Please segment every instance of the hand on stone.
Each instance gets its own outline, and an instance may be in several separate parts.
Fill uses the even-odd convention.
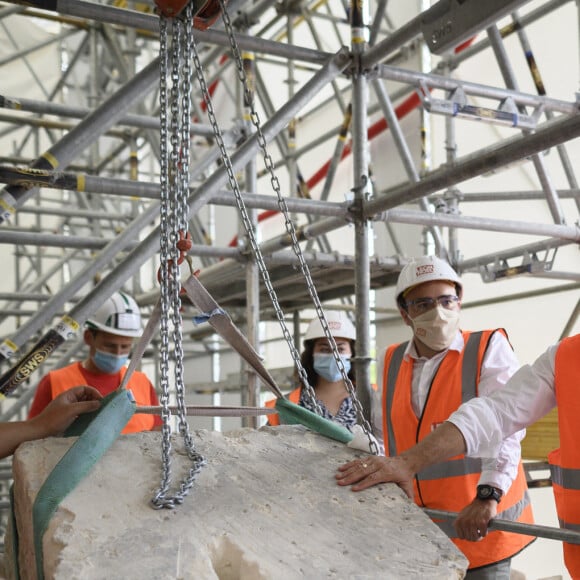
[[[340,466],[336,477],[338,485],[351,485],[352,491],[360,491],[381,483],[393,482],[400,486],[410,498],[413,498],[413,480],[414,474],[407,464],[406,460],[401,457],[368,456],[364,458],[354,460]]]
[[[489,522],[497,513],[497,503],[494,499],[484,500],[475,499],[461,511],[454,523],[455,529],[459,538],[471,541],[480,541],[487,535]]]

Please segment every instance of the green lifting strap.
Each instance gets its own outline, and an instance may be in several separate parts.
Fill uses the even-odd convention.
[[[349,443],[354,437],[352,433],[346,428],[338,424],[292,402],[287,399],[280,397],[276,399],[275,407],[282,420],[287,424],[301,424],[325,436],[339,441],[345,443]]]
[[[92,420],[88,423],[84,414],[81,418],[82,433],[50,473],[38,493],[33,506],[33,523],[36,565],[38,580],[44,579],[42,540],[51,518],[63,499],[73,490],[111,446],[135,412],[136,406],[131,390],[117,390],[103,399],[100,409],[95,413],[91,413]],[[80,430],[73,426],[65,435],[75,434]]]
[[[13,568],[12,568],[14,580],[20,580],[19,559],[18,561],[19,553],[19,541],[18,532],[14,507],[15,504],[14,499],[14,484],[12,483],[9,490],[10,496],[10,513],[9,511],[10,524],[12,532],[12,548]]]

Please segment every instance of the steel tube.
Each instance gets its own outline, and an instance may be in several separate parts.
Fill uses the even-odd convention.
[[[159,30],[159,20],[157,16],[95,3],[78,0],[56,0],[53,11],[62,14],[84,18],[98,22],[130,27],[148,31],[158,34]],[[305,48],[293,46],[278,42],[257,38],[242,34],[236,34],[236,40],[240,49],[258,53],[280,56],[320,64],[326,63],[333,54]],[[196,30],[196,38],[199,43],[215,44],[226,47],[230,46],[229,38],[225,32],[214,29],[208,29],[204,31]],[[10,2],[47,10],[46,2],[42,0],[26,0],[18,1],[8,0]]]
[[[134,240],[140,230],[148,225],[159,211],[159,203],[154,203],[134,220],[116,239],[110,242],[94,261],[87,266],[81,275],[71,282],[53,298],[54,308],[45,307],[35,318],[19,328],[12,341],[18,348],[35,332],[51,319],[56,309],[56,304],[62,305],[68,297],[73,295],[88,281],[91,271],[95,271],[107,264],[118,251]],[[70,317],[81,325],[102,301],[120,288],[124,282],[136,273],[146,259],[155,253],[159,247],[160,231],[158,226],[122,260],[92,291],[76,304],[70,312]],[[266,142],[270,141],[285,127],[288,122],[321,88],[342,71],[349,61],[348,54],[343,50],[338,53],[321,69],[319,73],[297,92],[295,98],[285,104],[262,128],[262,134]],[[188,201],[189,207],[189,216],[195,214],[212,196],[213,192],[223,186],[227,179],[226,169],[223,167],[213,173]],[[234,169],[245,166],[253,157],[258,147],[258,138],[254,136],[244,143],[231,158]]]
[[[0,99],[0,103],[4,108],[30,112],[46,115],[54,115],[58,116],[82,119],[88,116],[93,110],[87,107],[67,105],[46,101],[40,101],[18,97],[13,97],[3,96],[3,100]],[[144,115],[130,114],[126,114],[117,119],[117,125],[121,125],[145,129],[150,129],[159,130],[160,126],[160,121],[158,117]],[[191,131],[192,135],[205,136],[213,137],[213,130],[209,125],[205,125],[193,123]]]
[[[566,529],[534,524],[528,524],[495,518],[489,521],[488,526],[490,530],[499,530],[545,538],[563,541],[569,543],[576,544],[580,544],[580,532]],[[441,510],[423,508],[424,513],[435,519],[455,520],[459,514],[455,512],[448,512]]]
[[[548,147],[576,138],[580,135],[580,114],[572,117],[565,116],[543,124],[532,135],[518,136],[505,140],[498,145],[488,147],[459,159],[452,168],[441,168],[427,174],[420,183],[400,186],[389,191],[384,195],[367,203],[364,209],[364,214],[369,217],[377,213],[417,199],[421,197],[449,187],[488,171],[516,161],[531,155]]]
[[[544,162],[543,156],[538,153],[534,153],[531,157],[534,166],[539,180],[545,193],[548,205],[555,223],[560,224],[565,223],[562,207],[556,193],[554,185]],[[517,90],[517,84],[514,72],[510,62],[504,45],[497,26],[493,25],[487,29],[487,34],[490,39],[491,45],[499,65],[505,83],[510,89]],[[525,130],[521,132],[527,136],[530,132]]]
[[[424,73],[387,65],[379,65],[377,70],[379,78],[408,84],[417,87],[421,84],[426,86],[451,92],[456,89],[460,88],[467,94],[501,101],[507,98],[513,99],[516,104],[534,107],[543,106],[547,109],[565,114],[574,114],[579,112],[580,106],[576,101],[567,101],[514,90],[475,83],[463,80],[455,79],[432,73]]]
[[[159,76],[159,61],[155,59],[118,91],[68,133],[57,143],[46,152],[33,164],[33,168],[45,169],[51,166],[64,168],[81,152],[94,142],[97,138],[114,125],[121,116],[138,100],[142,99],[153,87]],[[8,207],[17,208],[37,192],[37,187],[9,186],[2,191],[0,195]]]
[[[453,227],[489,231],[548,236],[576,242],[580,241],[580,225],[567,225],[534,223],[490,218],[483,218],[449,214],[430,213],[418,211],[393,209],[382,214],[384,221],[390,222],[425,225],[430,226],[438,225],[444,227]]]

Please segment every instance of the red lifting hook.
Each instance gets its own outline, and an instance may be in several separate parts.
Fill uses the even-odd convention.
[[[188,255],[189,250],[193,247],[190,231],[185,233],[181,230],[179,232],[179,239],[176,244],[176,247],[179,251],[179,255],[177,260],[177,264],[181,265],[185,259],[187,261],[191,271],[195,276],[196,274],[193,270],[191,259]],[[158,270],[157,276],[158,282],[161,282],[161,265]],[[170,258],[168,261],[168,270],[170,270],[174,261]]]
[[[198,30],[205,30],[213,24],[220,14],[220,4],[219,0],[155,0],[158,12],[169,18],[178,16],[188,4],[190,1],[193,2],[194,28]]]

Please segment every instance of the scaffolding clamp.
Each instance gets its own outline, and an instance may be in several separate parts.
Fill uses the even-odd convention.
[[[504,259],[496,258],[493,263],[483,264],[479,265],[480,274],[483,281],[487,283],[525,274],[542,274],[551,271],[558,248],[547,248],[543,259],[535,252],[524,251],[521,260],[521,264],[515,265],[511,265]]]
[[[451,93],[449,99],[441,99],[433,98],[426,83],[421,81],[417,92],[422,102],[424,109],[430,113],[479,121],[531,130],[536,129],[537,121],[543,110],[541,106],[536,109],[532,115],[528,115],[520,111],[513,98],[507,97],[501,101],[497,109],[469,104],[465,92],[462,87],[456,87]]]

